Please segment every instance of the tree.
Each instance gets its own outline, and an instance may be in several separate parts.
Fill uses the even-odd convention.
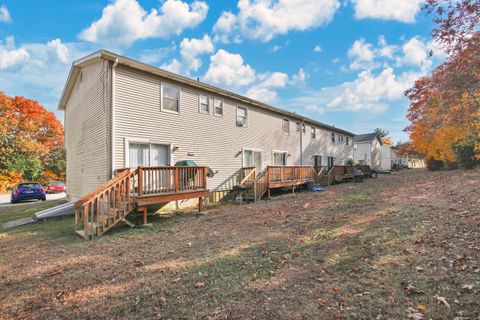
[[[480,30],[480,0],[426,0],[423,9],[425,11],[433,16],[433,21],[436,26],[433,30],[432,35],[435,40],[446,49],[449,53],[453,54],[464,49],[470,45],[472,39]]]
[[[65,166],[62,153],[63,147],[63,126],[53,113],[48,111],[36,101],[21,97],[8,97],[0,91],[0,168],[2,176],[0,181],[7,181],[11,184],[13,177],[19,178],[21,174],[23,179],[34,180],[38,178],[46,168],[53,168],[58,172],[63,171]],[[5,185],[0,185],[0,189],[5,189]],[[19,174],[11,174],[15,172]]]
[[[375,132],[380,139],[386,138],[389,134],[389,131],[379,128],[377,128],[376,127]]]

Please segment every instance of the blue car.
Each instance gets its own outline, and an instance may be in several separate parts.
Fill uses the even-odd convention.
[[[16,187],[12,192],[11,197],[11,204],[16,203],[23,200],[35,200],[33,199],[39,200],[46,201],[46,194],[45,190],[39,183],[35,182],[22,182],[24,183],[19,183]]]

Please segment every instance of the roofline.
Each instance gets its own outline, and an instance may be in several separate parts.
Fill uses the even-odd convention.
[[[355,136],[352,132],[326,124],[310,118],[279,108],[273,106],[232,92],[180,75],[149,65],[133,59],[102,49],[74,62],[73,63],[58,105],[58,110],[64,110],[67,102],[73,89],[74,81],[81,67],[91,61],[97,59],[104,59],[113,62],[118,59],[118,63],[139,70],[162,77],[170,79],[180,83],[192,86],[203,90],[208,91],[237,100],[296,119],[305,122],[311,123],[326,129],[346,134],[346,135]]]

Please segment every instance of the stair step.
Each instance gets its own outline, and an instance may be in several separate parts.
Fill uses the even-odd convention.
[[[115,218],[114,216],[106,215],[99,215],[98,217],[99,223],[100,221],[103,225],[107,225],[108,226],[114,222]]]

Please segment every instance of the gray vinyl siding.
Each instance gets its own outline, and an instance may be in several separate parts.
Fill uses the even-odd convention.
[[[65,109],[65,142],[67,166],[66,171],[66,182],[68,195],[71,200],[75,200],[87,194],[108,180],[108,164],[110,156],[109,139],[109,95],[109,63],[103,60],[100,60],[82,68],[81,73],[77,78],[72,92]]]
[[[284,134],[282,130],[282,121],[285,117],[278,113],[250,105],[240,104],[233,100],[169,81],[165,81],[180,87],[180,113],[176,114],[160,111],[160,91],[162,78],[120,65],[116,69],[115,83],[114,158],[113,169],[126,167],[126,145],[128,140],[167,144],[179,148],[173,154],[172,166],[177,160],[192,159],[199,165],[209,166],[216,174],[214,178],[208,180],[208,187],[212,190],[222,190],[229,189],[236,183],[235,178],[237,172],[242,166],[242,148],[262,149],[263,153],[263,166],[272,164],[272,150],[289,151],[287,165],[300,165],[300,138],[295,129],[296,119],[286,117],[290,122],[290,135]],[[342,164],[353,157],[353,149],[352,136],[349,136],[349,146],[344,142],[331,143],[331,131],[318,127],[316,140],[311,138],[311,125],[307,123],[306,133],[303,137],[303,164],[313,165],[313,154],[322,155],[323,165],[327,164],[326,156],[334,156],[336,164]],[[209,114],[199,113],[199,93],[206,94],[211,97],[220,98],[224,101],[224,117],[213,116],[213,106]],[[236,105],[247,107],[248,111],[247,127],[236,127]]]

